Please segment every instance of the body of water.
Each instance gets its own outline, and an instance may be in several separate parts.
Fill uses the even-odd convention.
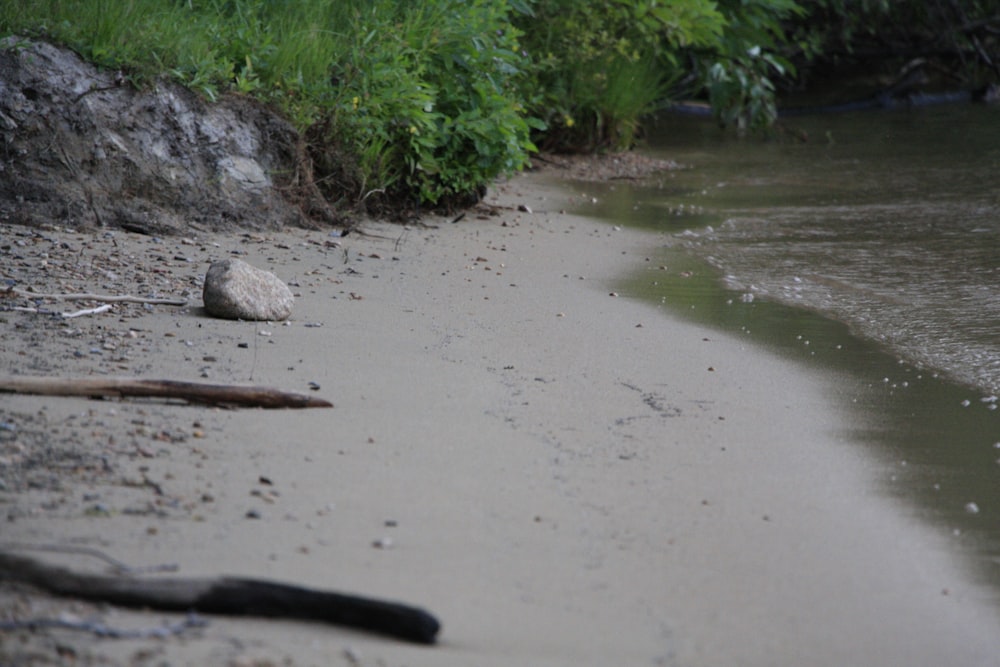
[[[666,242],[651,250],[646,266],[621,282],[620,291],[645,298],[704,323],[736,333],[828,372],[838,393],[833,399],[845,413],[844,440],[861,444],[883,464],[882,488],[945,533],[1000,602],[1000,248],[1000,108],[968,105],[893,112],[874,112],[795,118],[771,139],[734,137],[705,119],[665,117],[654,127],[646,152],[681,163],[682,167],[641,186],[622,182],[585,186],[596,200],[578,211],[620,224],[658,229]]]
[[[1000,107],[966,105],[895,112],[876,112],[797,118],[773,140],[736,139],[703,120],[668,118],[661,120],[651,140],[651,151],[681,162],[688,168],[666,180],[656,196],[642,193],[641,224],[686,232],[685,244],[718,266],[732,289],[829,314],[867,338],[880,341],[900,356],[990,394],[1000,393]]]

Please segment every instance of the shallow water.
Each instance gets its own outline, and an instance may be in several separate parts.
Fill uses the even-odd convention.
[[[597,201],[579,212],[666,233],[666,244],[651,251],[644,268],[621,282],[620,291],[647,298],[704,323],[741,334],[835,376],[833,401],[846,412],[844,440],[862,444],[881,464],[883,489],[943,533],[962,554],[990,595],[1000,601],[1000,387],[1000,108],[956,106],[915,111],[875,112],[794,119],[787,132],[767,141],[734,138],[703,119],[663,118],[655,129],[647,152],[681,162],[687,168],[662,175],[653,186],[638,187],[623,183],[584,186]]]
[[[791,127],[810,136],[804,144],[786,133],[769,142],[728,138],[710,123],[681,119],[663,119],[651,142],[653,150],[691,167],[665,180],[663,190],[636,192],[641,203],[637,222],[661,229],[690,230],[682,242],[723,270],[727,284],[734,289],[831,314],[862,335],[890,346],[896,354],[989,393],[1000,393],[1000,108],[968,105],[908,112],[841,115],[796,119]]]

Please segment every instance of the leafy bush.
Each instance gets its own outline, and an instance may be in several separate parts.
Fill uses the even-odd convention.
[[[663,100],[669,84],[683,71],[676,55],[684,47],[707,47],[716,42],[723,28],[723,18],[709,0],[676,0],[672,2],[638,2],[626,0],[538,0],[532,4],[532,13],[515,15],[515,23],[524,33],[522,42],[533,62],[521,85],[531,113],[543,121],[548,130],[540,144],[551,149],[588,151],[605,148],[627,148],[635,141],[641,118]]]
[[[332,103],[324,110],[322,146],[343,147],[358,158],[353,174],[343,173],[347,181],[354,179],[358,197],[411,195],[421,202],[439,205],[474,194],[502,173],[510,173],[524,165],[532,148],[529,121],[525,119],[514,83],[524,59],[519,53],[516,30],[509,25],[507,2],[496,0],[450,0],[431,3],[376,0],[351,17],[348,28],[338,36],[347,46],[334,71],[338,83]]]
[[[722,125],[736,127],[740,132],[748,128],[758,129],[770,126],[777,117],[774,80],[794,73],[794,66],[780,53],[786,42],[785,25],[788,20],[804,14],[804,10],[793,0],[720,0],[719,9],[725,17],[725,27],[719,40],[709,52],[696,52],[693,56],[694,67],[700,82],[704,86],[716,117]]]
[[[642,118],[673,94],[706,95],[721,124],[741,129],[766,127],[776,119],[775,80],[795,73],[785,53],[785,22],[805,14],[795,0],[676,0],[639,2],[635,0],[536,0],[533,16],[516,19],[526,34],[522,41],[535,60],[525,92],[533,112],[545,121],[549,131],[538,141],[543,147],[566,150],[587,150],[628,147],[634,142]]]
[[[969,87],[996,84],[1000,78],[1000,7],[995,0],[969,0],[945,2],[931,2],[876,0],[812,0],[804,4],[810,12],[791,23],[789,45],[798,48],[800,59],[835,65],[849,63],[882,66],[885,74],[896,74],[914,59],[921,59],[932,69],[950,79],[949,85],[963,84]]]

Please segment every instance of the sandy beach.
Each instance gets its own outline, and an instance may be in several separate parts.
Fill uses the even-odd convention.
[[[693,667],[994,665],[1000,652],[997,608],[954,560],[945,541],[877,492],[872,482],[879,468],[848,436],[850,424],[832,406],[833,381],[733,337],[688,323],[608,287],[627,270],[671,271],[645,260],[658,237],[563,213],[568,198],[588,195],[531,174],[497,186],[484,206],[457,222],[429,216],[424,227],[371,223],[341,239],[321,230],[161,238],[130,234],[0,226],[2,278],[38,292],[149,293],[191,299],[188,307],[117,303],[110,312],[65,319],[18,311],[0,312],[0,375],[112,375],[271,386],[329,398],[335,408],[300,410],[221,409],[143,400],[100,400],[0,395],[0,542],[94,547],[132,565],[175,563],[184,576],[241,575],[398,600],[431,610],[444,625],[437,645],[426,648],[337,627],[301,622],[211,617],[207,628],[167,639],[113,640],[71,630],[0,631],[0,663],[16,665],[363,665],[456,667],[630,665]],[[200,282],[210,261],[233,256],[273,272],[296,292],[295,309],[288,323],[232,322],[207,318],[201,310]],[[176,615],[127,611],[43,596],[9,584],[0,589],[0,619],[95,615],[110,625],[148,628]],[[100,570],[102,563],[79,556],[35,554],[78,569]],[[97,305],[50,302],[45,307],[65,311]]]

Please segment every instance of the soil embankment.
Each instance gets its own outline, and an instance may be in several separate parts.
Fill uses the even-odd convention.
[[[307,167],[301,159],[299,136],[287,122],[249,98],[230,95],[211,105],[183,87],[164,82],[140,91],[128,84],[120,73],[101,70],[85,62],[70,51],[42,42],[28,42],[9,37],[0,47],[0,137],[3,143],[0,185],[0,221],[33,226],[54,225],[72,229],[92,227],[121,228],[147,234],[182,234],[200,231],[259,230],[310,224],[312,219],[332,219],[331,213],[310,193]]]

